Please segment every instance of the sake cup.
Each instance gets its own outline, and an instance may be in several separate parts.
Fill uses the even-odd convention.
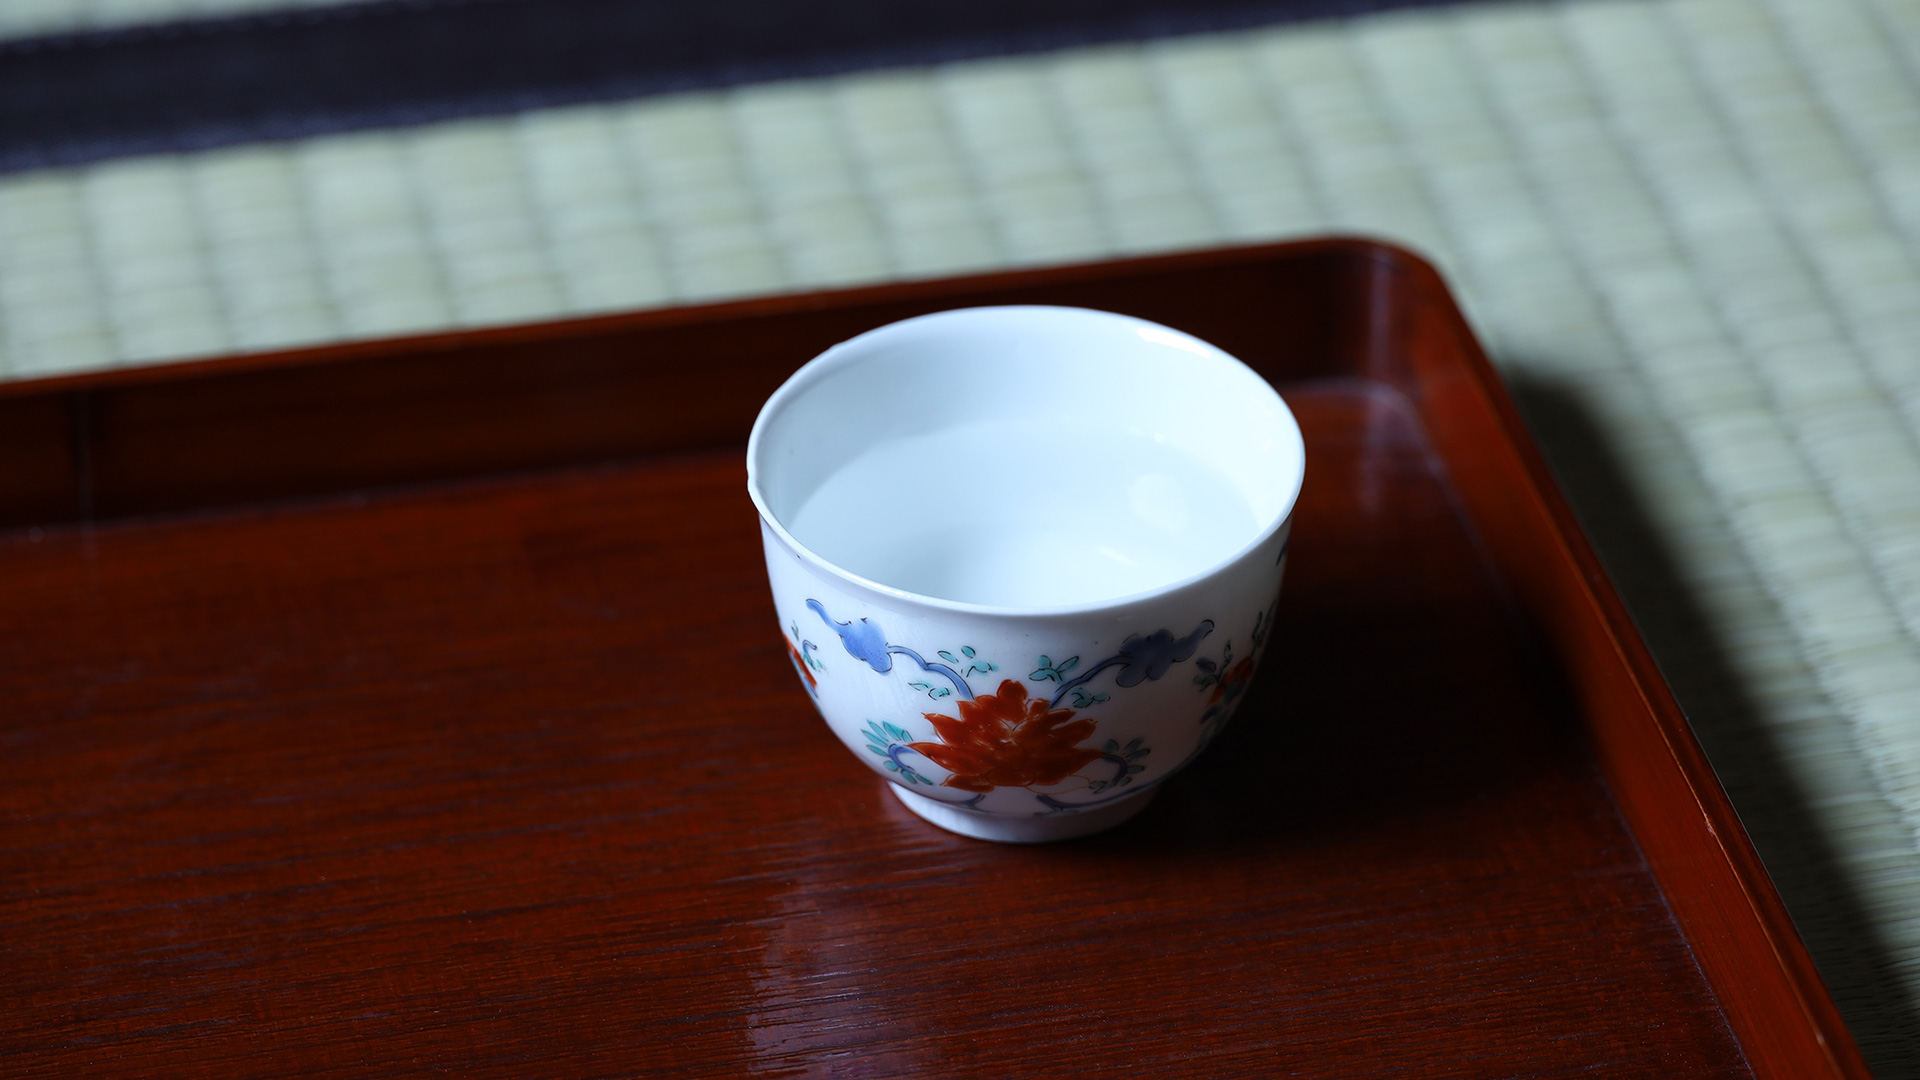
[[[1266,380],[1221,350],[1177,330],[1117,314],[1062,307],[1014,306],[955,310],[889,324],[835,346],[800,368],[763,406],[748,441],[748,488],[760,516],[772,595],[794,670],[835,737],[884,778],[908,809],[943,829],[990,841],[1041,842],[1085,835],[1117,825],[1145,807],[1158,785],[1198,755],[1228,722],[1264,651],[1281,582],[1305,458],[1293,415]]]

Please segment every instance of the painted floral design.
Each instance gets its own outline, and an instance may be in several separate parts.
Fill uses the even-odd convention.
[[[792,624],[790,628],[792,632],[785,640],[790,660],[811,695],[818,697],[818,685],[815,670],[825,671],[825,665],[811,654],[818,648],[813,642],[801,639],[797,624]]]
[[[801,677],[810,692],[817,694],[817,680],[800,650],[791,639],[786,639],[786,645],[789,653],[789,657],[796,671]]]
[[[962,698],[974,697],[966,676],[998,670],[995,665],[979,660],[971,647],[963,647],[964,660],[944,650],[937,653],[944,661],[929,661],[913,649],[888,642],[884,631],[868,617],[842,622],[833,619],[818,599],[809,599],[805,602],[840,639],[849,655],[868,664],[876,673],[885,674],[893,670],[893,657],[897,655],[907,658],[925,672],[939,676],[951,684],[951,691],[923,681],[911,684],[934,700],[957,691]],[[961,664],[966,664],[964,671],[958,670]]]
[[[1077,707],[1084,707],[1105,699],[1104,695],[1087,696],[1080,688],[1101,672],[1115,666],[1121,669],[1115,679],[1116,686],[1130,688],[1146,681],[1156,681],[1166,674],[1173,664],[1185,661],[1193,655],[1202,640],[1212,632],[1215,623],[1204,619],[1193,631],[1184,637],[1176,637],[1170,630],[1161,629],[1149,634],[1132,634],[1122,644],[1118,653],[1095,664],[1077,677],[1068,680],[1066,673],[1078,665],[1080,658],[1076,655],[1056,663],[1046,656],[1041,656],[1038,669],[1028,675],[1029,680],[1055,682],[1061,685],[1051,701],[1055,704],[1072,693]]]
[[[1043,786],[1058,783],[1102,757],[1101,750],[1077,746],[1094,733],[1097,724],[1089,718],[1076,718],[1072,709],[1053,709],[1045,699],[1033,698],[1019,681],[1004,679],[997,692],[958,702],[959,718],[924,713],[942,742],[912,742],[908,747],[951,773],[944,785],[982,794],[999,787]]]
[[[883,766],[890,772],[897,773],[908,786],[915,784],[933,785],[933,781],[922,775],[908,762],[901,758],[902,751],[911,749],[912,735],[908,730],[891,723],[870,720],[862,734],[866,737],[868,751],[884,759]]]
[[[1116,773],[1110,779],[1097,779],[1090,781],[1089,789],[1093,794],[1130,784],[1134,776],[1144,771],[1145,766],[1136,763],[1153,752],[1145,744],[1145,737],[1136,737],[1122,747],[1117,740],[1107,740],[1102,747],[1102,759],[1118,766]]]
[[[1254,652],[1235,662],[1232,640],[1224,642],[1223,657],[1218,661],[1203,657],[1193,661],[1200,672],[1192,682],[1203,691],[1211,687],[1208,704],[1200,719],[1201,724],[1212,724],[1202,741],[1203,746],[1216,734],[1251,680],[1256,666],[1256,658],[1270,628],[1269,612],[1256,613],[1251,634]]]
[[[938,741],[915,741],[905,728],[887,721],[869,719],[863,732],[867,750],[883,760],[880,766],[906,786],[936,784],[923,770],[929,764],[948,774],[939,784],[973,794],[959,806],[976,806],[998,788],[1026,788],[1045,812],[1074,811],[1137,792],[1176,770],[1178,764],[1124,792],[1147,767],[1142,760],[1152,753],[1143,735],[1123,744],[1109,737],[1099,747],[1079,745],[1095,736],[1100,723],[1077,713],[1112,699],[1089,684],[1110,670],[1114,689],[1127,689],[1160,680],[1177,665],[1191,660],[1216,623],[1203,619],[1183,636],[1167,628],[1126,636],[1114,654],[1084,665],[1078,654],[1057,661],[1044,654],[1026,680],[1042,684],[1038,696],[1017,679],[1004,679],[994,693],[976,694],[968,680],[1000,669],[968,645],[927,655],[891,640],[873,618],[834,619],[820,599],[808,598],[804,604],[839,639],[846,653],[882,677],[900,671],[909,687],[936,702],[952,698],[959,716],[923,712]],[[1205,659],[1194,661],[1211,685],[1229,677],[1239,680],[1211,702],[1203,721],[1223,713],[1252,668],[1231,667],[1231,644],[1224,665]],[[804,640],[795,652],[813,671],[826,671]],[[1098,797],[1065,801],[1070,790]],[[912,679],[913,668],[928,678]]]
[[[1245,657],[1225,670],[1217,673],[1207,672],[1214,677],[1212,684],[1213,688],[1208,704],[1232,703],[1244,689],[1255,669],[1253,657]],[[1211,661],[1205,661],[1203,666],[1212,667]]]

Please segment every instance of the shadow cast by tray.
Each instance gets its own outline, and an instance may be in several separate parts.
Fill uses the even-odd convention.
[[[1892,951],[1839,861],[1761,709],[1732,667],[1727,645],[1705,611],[1611,442],[1575,389],[1530,371],[1527,364],[1510,364],[1508,386],[1600,554],[1728,792],[1876,1076],[1920,1076],[1920,1010],[1892,968]],[[1738,573],[1750,579],[1753,572],[1743,559]]]

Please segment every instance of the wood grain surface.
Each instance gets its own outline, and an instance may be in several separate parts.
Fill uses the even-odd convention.
[[[1575,1075],[1597,1065],[1647,1074],[1739,1075],[1742,1061],[1628,834],[1503,608],[1403,405],[1362,383],[1290,388],[1310,443],[1297,553],[1268,673],[1232,731],[1134,826],[1088,842],[1029,850],[961,840],[910,817],[824,729],[792,674],[772,615],[738,455],[204,521],[71,531],[9,540],[4,664],[14,693],[4,782],[6,1069],[255,1075],[426,1071],[497,1075],[1017,1075],[1111,1067],[1162,1075]]]
[[[62,380],[0,393],[0,414],[38,419],[0,449],[23,468],[0,502],[20,526],[0,543],[0,1075],[1014,1076],[1118,1070],[1149,1076],[1864,1076],[1859,1059],[1704,761],[1437,276],[1390,248],[1337,241],[921,285]],[[946,835],[910,815],[828,734],[796,681],[773,617],[737,440],[761,395],[817,343],[917,310],[987,299],[1085,303],[1154,317],[1218,341],[1278,380],[1307,437],[1309,465],[1273,647],[1236,724],[1135,822],[1097,838],[1034,849]]]

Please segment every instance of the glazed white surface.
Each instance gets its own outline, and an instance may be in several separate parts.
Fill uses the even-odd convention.
[[[874,445],[830,475],[801,505],[789,525],[795,537],[826,559],[866,578],[913,593],[982,605],[1049,608],[1088,604],[1152,590],[1201,572],[1229,558],[1258,535],[1262,521],[1222,471],[1163,439],[1085,421],[1063,423],[1040,416],[955,425]]]
[[[968,834],[1009,841],[1061,839],[1085,833],[1067,817],[1137,798],[1191,762],[1231,719],[1235,702],[1230,699],[1218,711],[1210,687],[1195,684],[1205,660],[1219,667],[1262,656],[1261,630],[1271,618],[1284,570],[1288,528],[1210,574],[1173,589],[1089,610],[1029,617],[948,609],[861,585],[820,568],[763,523],[763,538],[774,602],[783,630],[813,677],[801,676],[826,724],[859,760],[915,797],[1011,819]],[[902,752],[899,759],[925,780],[913,782],[873,749],[875,743],[940,742],[932,717],[959,717],[968,694],[995,694],[1011,681],[1037,701],[1062,693],[1062,683],[1034,677],[1043,658],[1057,665],[1077,656],[1076,676],[1125,648],[1130,639],[1160,631],[1199,638],[1191,654],[1130,687],[1116,685],[1120,667],[1104,672],[1082,687],[1094,705],[1076,707],[1070,694],[1055,705],[1095,724],[1081,746],[1128,745],[1137,739],[1150,750],[1123,788],[1094,791],[1094,783],[1116,775],[1106,761],[1052,784],[999,787],[983,796],[950,783],[952,773],[921,753]],[[965,691],[898,652],[878,658],[873,651],[843,642],[834,625],[863,623],[873,638],[940,664],[942,652],[994,668],[965,678]],[[874,723],[903,729],[909,738],[876,740],[868,737]],[[953,814],[929,818],[950,828]]]
[[[1298,495],[1305,460],[1297,424],[1272,386],[1233,357],[1193,337],[1140,319],[1077,308],[1008,305],[944,312],[887,325],[836,346],[802,368],[771,397],[755,423],[748,447],[749,490],[764,519],[798,552],[855,581],[914,596],[1014,614],[1085,607],[1175,586],[1223,565],[1275,533]]]
[[[1001,307],[946,312],[885,326],[834,347],[801,369],[767,401],[748,444],[749,489],[760,512],[772,593],[799,677],[835,735],[934,824],[986,840],[1028,842],[1070,838],[1117,824],[1146,804],[1142,796],[1199,754],[1229,720],[1263,647],[1280,583],[1305,458],[1293,416],[1265,380],[1225,353],[1176,331],[1122,316],[1071,308]]]

